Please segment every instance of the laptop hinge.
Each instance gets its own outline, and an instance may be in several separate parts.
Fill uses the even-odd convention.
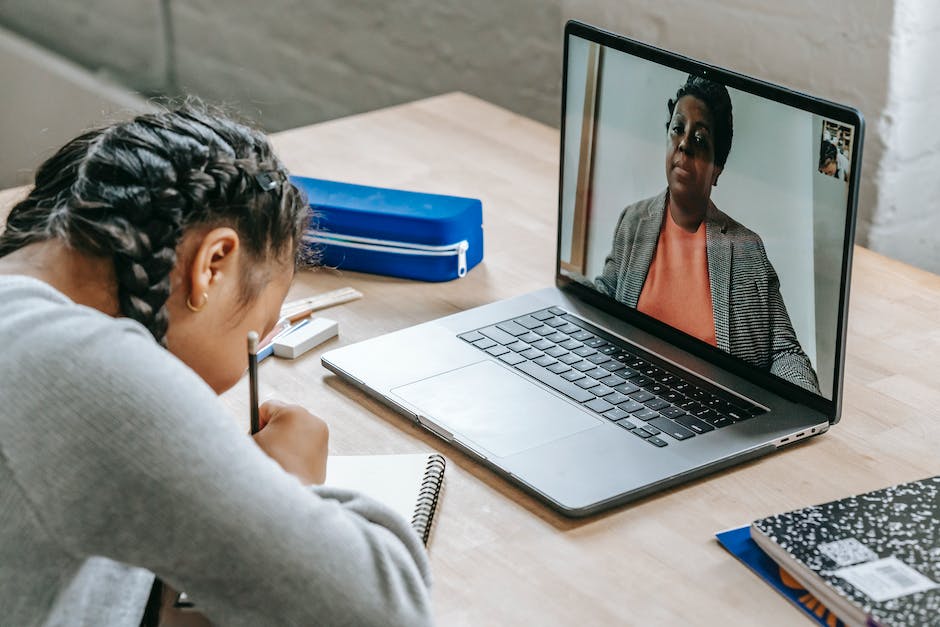
[[[453,441],[453,433],[448,431],[427,417],[420,414],[417,414],[416,418],[421,426],[438,436],[449,442]]]

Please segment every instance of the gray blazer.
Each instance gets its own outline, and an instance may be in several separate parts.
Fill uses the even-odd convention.
[[[820,393],[816,375],[796,336],[780,292],[779,279],[768,258],[760,237],[731,218],[710,202],[705,218],[708,267],[717,345],[720,349],[816,393]],[[657,245],[665,210],[667,190],[658,195],[630,205],[622,213],[616,229],[611,252],[606,259],[602,273],[594,282],[596,289],[631,307],[636,307]]]

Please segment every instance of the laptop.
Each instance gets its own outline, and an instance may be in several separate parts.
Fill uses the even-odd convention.
[[[555,285],[327,352],[322,364],[565,515],[585,516],[825,433],[840,417],[849,284],[864,123],[859,111],[703,63],[576,22],[565,26],[556,276]]]

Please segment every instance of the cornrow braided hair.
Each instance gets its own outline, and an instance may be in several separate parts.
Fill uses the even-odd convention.
[[[288,180],[288,174],[262,133],[198,104],[189,103],[178,109],[140,115],[131,121],[89,131],[69,142],[38,168],[33,190],[9,212],[5,231],[0,236],[0,258],[31,243],[58,238],[79,251],[113,259],[121,314],[142,323],[163,346],[169,322],[166,305],[170,292],[170,274],[177,261],[177,248],[186,230],[200,225],[234,227],[251,262],[298,255],[300,239],[309,215],[302,193]],[[244,303],[255,297],[269,277],[263,276],[263,262],[243,266]]]

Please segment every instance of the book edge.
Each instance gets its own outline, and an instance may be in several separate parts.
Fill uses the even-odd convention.
[[[831,587],[829,583],[803,564],[756,526],[756,521],[750,525],[751,537],[758,546],[762,550],[773,560],[844,622],[852,627],[866,627],[870,618],[868,614],[859,608],[849,599]]]
[[[722,539],[723,534],[750,529],[749,524],[720,531],[714,535],[717,542],[741,564],[747,568],[752,574],[756,576],[793,607],[800,611],[800,613],[806,615],[812,620],[816,620],[815,615],[811,615],[810,609],[800,603],[797,599],[792,598],[783,593],[773,582],[740,555],[729,548]],[[837,617],[844,625],[846,621],[841,621],[841,617]]]

